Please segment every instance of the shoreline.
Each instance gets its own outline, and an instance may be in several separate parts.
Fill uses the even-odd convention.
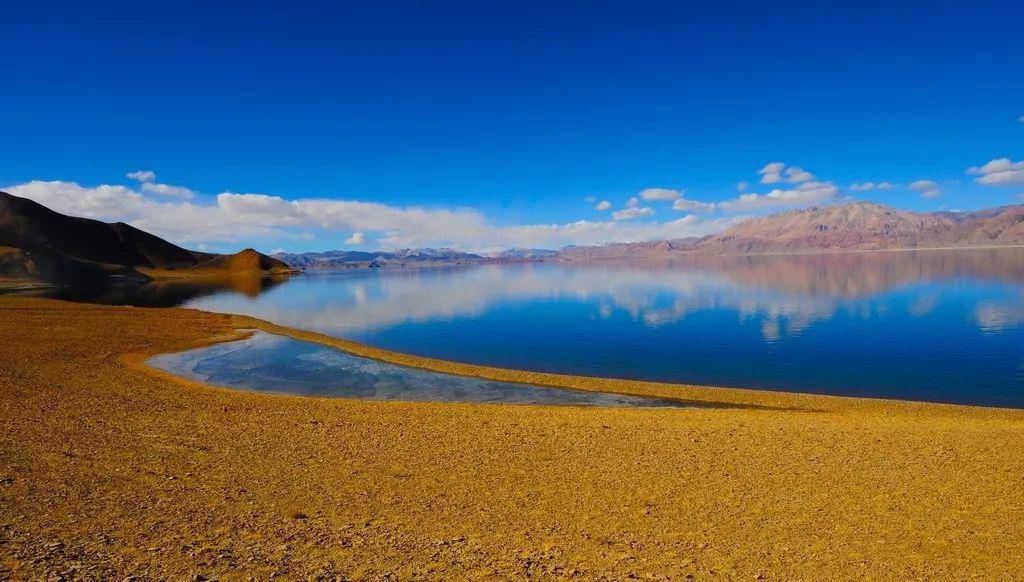
[[[911,410],[920,407],[942,407],[976,409],[1024,414],[1024,409],[1015,408],[874,397],[863,397],[762,389],[614,378],[556,373],[481,365],[415,355],[391,350],[318,332],[285,326],[250,316],[227,314],[240,324],[238,337],[227,336],[193,347],[201,347],[245,338],[247,328],[335,349],[354,356],[438,373],[504,382],[581,391],[670,399],[707,407],[731,407],[772,408],[820,412],[851,407],[891,407]],[[144,354],[131,357],[133,361],[145,366],[145,359],[157,354]],[[215,314],[201,310],[186,308],[200,313]]]
[[[655,578],[837,579],[920,579],[1011,578],[1024,568],[1024,526],[1017,511],[1024,507],[1024,411],[770,392],[638,384],[632,390],[760,406],[673,408],[609,408],[364,400],[256,393],[183,380],[142,364],[140,358],[240,338],[254,319],[187,309],[101,306],[4,295],[0,305],[0,423],[7,437],[0,440],[0,579],[65,577],[166,579],[256,577],[378,579]]]

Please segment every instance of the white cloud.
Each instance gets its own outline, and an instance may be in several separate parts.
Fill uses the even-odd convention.
[[[765,165],[758,173],[762,176],[760,182],[763,184],[771,184],[783,182],[788,183],[799,183],[811,181],[815,178],[812,174],[798,167],[787,167],[785,163],[781,162],[773,162]]]
[[[595,206],[596,210],[600,211],[604,211],[610,209],[612,205],[608,200],[603,200]]]
[[[932,180],[918,180],[909,184],[910,189],[919,192],[922,198],[932,199],[941,197],[942,193],[939,184]]]
[[[1024,123],[1024,115],[1023,115],[1019,117],[1018,120],[1020,123]]]
[[[499,226],[491,225],[482,214],[472,209],[430,209],[418,207],[397,207],[384,204],[349,200],[321,199],[288,200],[267,194],[223,192],[213,204],[197,204],[191,201],[150,198],[142,192],[120,185],[82,186],[74,182],[34,181],[5,188],[12,194],[33,199],[59,212],[110,221],[123,221],[177,243],[194,247],[259,245],[259,240],[274,238],[308,239],[313,228],[352,233],[376,233],[382,248],[445,246],[476,250],[516,247],[555,248],[571,244],[582,245],[610,242],[631,242],[704,235],[719,231],[733,223],[734,219],[704,220],[692,215],[664,223],[636,222],[617,220]],[[628,209],[630,217],[652,215],[653,208]]]
[[[979,183],[987,185],[1005,185],[1024,184],[1024,161],[1017,162],[1013,162],[1008,158],[999,158],[990,161],[980,167],[972,167],[968,169],[968,173],[981,176],[975,180]]]
[[[144,183],[149,182],[153,182],[156,178],[156,174],[151,170],[141,170],[137,171],[130,172],[125,176],[129,179]]]
[[[126,177],[132,180],[139,182],[141,190],[145,192],[162,196],[187,200],[194,197],[195,192],[188,188],[166,184],[156,183],[156,175],[154,171],[150,170],[140,170],[127,173]]]
[[[737,183],[737,190],[740,192],[744,192],[748,189],[749,185],[746,181],[741,181]]]
[[[219,207],[232,214],[242,217],[264,217],[280,221],[288,221],[299,213],[295,202],[290,202],[276,196],[248,193],[239,194],[228,192],[217,195],[217,203]]]
[[[630,220],[636,218],[650,216],[654,214],[653,208],[648,207],[631,207],[626,209],[613,212],[611,217],[615,220]]]
[[[345,240],[345,244],[350,245],[358,245],[363,244],[364,240],[364,232],[355,232]]]
[[[283,248],[276,248],[272,250],[271,250],[269,254],[272,255],[287,254],[287,250]]]
[[[839,191],[837,187],[830,182],[806,182],[792,189],[775,189],[765,194],[751,193],[743,194],[735,199],[718,203],[716,206],[721,209],[732,212],[741,212],[762,209],[806,206],[833,201],[838,197]]]
[[[709,212],[716,210],[716,204],[714,203],[703,202],[684,198],[680,198],[674,201],[672,208],[675,210],[684,211]]]
[[[810,181],[814,179],[814,175],[800,168],[791,167],[786,169],[785,173],[786,179],[785,181],[789,183],[798,183]]]
[[[788,167],[780,162],[773,162],[763,167],[759,172],[762,176],[762,181],[791,183],[800,182],[797,186],[790,188],[778,188],[764,194],[754,193],[744,193],[734,199],[718,202],[707,202],[685,198],[685,191],[656,188],[647,189],[641,192],[639,197],[633,197],[626,203],[626,209],[612,214],[614,218],[620,221],[653,214],[653,210],[649,208],[640,208],[640,198],[647,200],[673,200],[673,210],[688,212],[706,212],[723,211],[729,213],[746,212],[763,209],[800,207],[835,201],[839,196],[839,189],[831,182],[808,181],[814,177],[800,168]],[[871,188],[884,190],[894,187],[890,182],[871,183]],[[737,186],[742,192],[750,186],[745,182],[741,182]]]
[[[124,186],[118,185],[103,185],[92,188],[85,188],[73,182],[54,181],[50,182],[37,180],[7,188],[8,193],[34,200],[56,211],[82,217],[102,219],[114,219],[124,216],[136,216],[150,203],[141,195]]]
[[[868,182],[856,182],[850,186],[850,190],[855,191],[889,190],[894,188],[894,184],[888,181],[878,182],[866,181]]]
[[[195,193],[189,188],[158,183],[148,182],[141,183],[141,189],[146,192],[168,197],[186,200],[193,198]]]
[[[583,199],[587,202],[592,203],[596,201],[596,197],[594,196],[587,196]]]
[[[785,164],[781,162],[773,162],[764,166],[758,173],[762,176],[761,183],[767,184],[779,182],[782,180],[781,173],[785,167]]]
[[[648,188],[641,191],[638,195],[643,199],[649,201],[673,201],[682,197],[684,192],[678,190],[662,188]]]

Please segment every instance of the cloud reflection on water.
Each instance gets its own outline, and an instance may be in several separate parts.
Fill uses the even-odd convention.
[[[250,300],[227,292],[196,299],[189,304],[200,308],[249,314],[287,325],[341,335],[410,322],[434,321],[479,316],[498,306],[526,302],[574,302],[590,306],[594,318],[628,317],[647,328],[678,323],[694,313],[716,311],[734,314],[740,324],[757,324],[765,341],[770,343],[799,333],[842,312],[850,317],[873,318],[888,311],[893,294],[906,289],[915,296],[902,311],[916,317],[926,317],[942,303],[944,287],[931,284],[942,281],[962,281],[1019,287],[1024,283],[1024,248],[963,251],[886,252],[746,257],[709,257],[670,261],[620,261],[586,264],[533,264],[438,270],[358,272],[304,275]],[[974,309],[974,322],[987,332],[1024,324],[1024,297],[1010,293],[1008,297],[980,297]]]

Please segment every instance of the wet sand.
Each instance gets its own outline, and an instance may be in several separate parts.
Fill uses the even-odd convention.
[[[626,382],[499,370],[405,356],[240,317],[185,310],[95,306],[0,296],[0,578],[74,577],[108,579],[132,575],[158,579],[255,577],[384,579],[521,578],[653,578],[836,579],[840,578],[1013,579],[1024,567],[1024,411]],[[176,379],[142,365],[146,356],[240,336],[238,329],[255,327],[344,348],[360,355],[443,371],[511,381],[671,397],[722,406],[677,410],[390,402],[310,398],[234,391]]]

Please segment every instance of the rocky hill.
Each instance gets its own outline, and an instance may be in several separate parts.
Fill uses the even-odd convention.
[[[234,255],[222,255],[188,250],[124,223],[107,223],[96,220],[63,215],[31,200],[0,192],[0,279],[61,284],[94,283],[112,279],[147,280],[152,278],[227,275],[242,273],[281,274],[292,270],[284,263],[250,249]]]

